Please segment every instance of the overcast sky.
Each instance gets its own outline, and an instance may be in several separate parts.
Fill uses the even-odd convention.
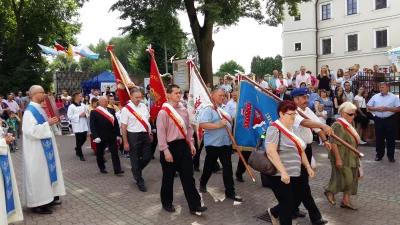
[[[246,74],[250,72],[251,58],[258,55],[262,57],[273,56],[282,53],[281,27],[276,28],[263,25],[258,25],[253,19],[241,19],[237,25],[224,29],[213,35],[215,43],[213,54],[213,71],[216,72],[221,64],[230,60],[234,60],[244,67]],[[109,12],[109,9],[116,0],[90,0],[80,11],[80,21],[82,24],[82,30],[78,37],[78,41],[80,45],[96,44],[100,38],[107,41],[112,37],[121,36],[121,31],[117,28],[129,25],[129,21],[118,20],[119,12]],[[184,32],[191,33],[190,24],[186,13],[183,12],[178,15],[181,25]],[[168,58],[173,56],[169,54]]]

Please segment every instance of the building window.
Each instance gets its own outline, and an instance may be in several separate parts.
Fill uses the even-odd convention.
[[[294,21],[300,21],[301,19],[301,14],[300,13],[296,16],[294,16]]]
[[[322,20],[326,20],[331,19],[331,4],[329,3],[330,4],[326,4],[321,6],[322,16]]]
[[[294,44],[295,46],[295,51],[301,51],[302,50],[302,46],[301,43],[296,43]]]
[[[378,48],[387,47],[388,45],[388,34],[387,36],[388,32],[386,28],[385,30],[379,30],[375,31],[376,33],[375,32],[376,38],[376,48]]]
[[[347,35],[347,51],[357,51],[358,49],[358,34],[350,34],[352,35]]]
[[[380,9],[387,8],[387,0],[375,0],[375,8],[376,10]]]
[[[351,15],[359,13],[357,11],[357,1],[359,0],[347,0],[347,15]]]
[[[332,51],[332,39],[330,38],[326,38],[328,39],[323,39],[322,42],[322,55],[330,54],[332,53],[331,49]]]

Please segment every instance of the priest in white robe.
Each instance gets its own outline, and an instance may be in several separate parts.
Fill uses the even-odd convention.
[[[57,130],[56,124],[58,123],[57,117],[48,118],[41,104],[44,100],[45,92],[41,86],[35,85],[30,88],[29,92],[32,100],[24,113],[22,129],[23,133],[23,177],[22,182],[23,186],[24,202],[28,208],[32,208],[33,213],[46,214],[52,214],[52,210],[48,207],[61,204],[59,197],[66,194],[61,166],[55,137],[53,131]]]
[[[0,191],[0,225],[6,225],[10,223],[21,221],[23,220],[23,214],[19,196],[18,189],[11,156],[8,145],[14,140],[14,137],[10,136],[3,137],[4,135],[3,129],[0,128]],[[5,173],[2,172],[5,171]]]

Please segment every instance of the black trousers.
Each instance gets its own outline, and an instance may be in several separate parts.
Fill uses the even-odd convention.
[[[202,140],[201,144],[200,142],[200,147],[197,146],[199,146],[197,135],[194,131],[193,135],[194,141],[194,145],[196,150],[196,154],[193,158],[193,167],[195,168],[199,168],[200,166],[200,158],[202,150],[204,146],[204,141]]]
[[[243,175],[243,173],[247,172],[246,171],[246,169],[244,165],[244,164],[240,158],[239,156],[238,163],[238,164],[236,172],[236,176],[239,177]],[[241,151],[242,154],[247,164],[249,158],[251,154],[251,151]]]
[[[151,144],[149,134],[146,132],[139,132],[137,133],[127,132],[127,137],[130,148],[130,157],[131,165],[132,169],[131,170],[134,178],[138,183],[138,184],[143,182],[142,175],[142,171],[148,164],[151,160]]]
[[[395,114],[391,116],[383,119],[375,116],[374,121],[375,128],[376,142],[376,157],[380,159],[384,157],[385,153],[385,145],[387,150],[387,157],[390,159],[394,159],[395,142],[396,128],[396,121]],[[385,139],[386,141],[386,145],[385,144]]]
[[[211,146],[205,146],[207,154],[205,160],[203,171],[202,175],[200,179],[200,184],[205,186],[211,176],[218,158],[222,164],[223,168],[223,178],[225,189],[225,193],[227,196],[231,196],[235,195],[235,191],[233,178],[232,163],[231,158],[232,146],[223,146],[219,147]]]
[[[104,151],[107,146],[108,146],[110,153],[111,151],[111,155],[113,166],[114,172],[122,171],[121,170],[121,168],[120,161],[117,149],[117,143],[116,136],[108,139],[101,139],[101,143],[96,143],[96,157],[98,166],[100,170],[104,170],[105,168],[104,155]]]
[[[169,151],[171,152],[173,158],[173,162],[167,162],[164,155],[163,151],[160,151],[160,160],[162,167],[163,174],[160,194],[161,200],[163,206],[171,206],[173,202],[173,188],[175,176],[175,173],[178,172],[182,185],[185,197],[188,203],[190,209],[194,209],[197,207],[201,206],[201,199],[199,194],[195,186],[195,181],[194,177],[192,157],[191,150],[186,141],[182,139],[170,142],[168,144]]]
[[[292,216],[294,212],[300,197],[302,193],[300,192],[299,177],[290,177],[290,183],[286,184],[281,181],[281,176],[273,176],[267,175],[270,186],[275,196],[278,201],[278,205],[272,208],[271,209],[271,213],[275,218],[279,217],[280,225],[292,225]]]
[[[86,141],[87,139],[87,131],[84,132],[76,133],[75,132],[76,145],[75,152],[76,150],[76,155],[81,157],[82,155],[83,157],[82,147]]]

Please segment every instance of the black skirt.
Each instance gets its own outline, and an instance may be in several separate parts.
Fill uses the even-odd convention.
[[[364,115],[368,116],[366,117],[362,116],[361,114],[357,112],[357,116],[355,118],[355,122],[359,124],[361,124],[362,127],[365,128],[368,126],[370,118],[369,114],[371,114],[369,111],[368,113],[366,108],[360,108]]]

